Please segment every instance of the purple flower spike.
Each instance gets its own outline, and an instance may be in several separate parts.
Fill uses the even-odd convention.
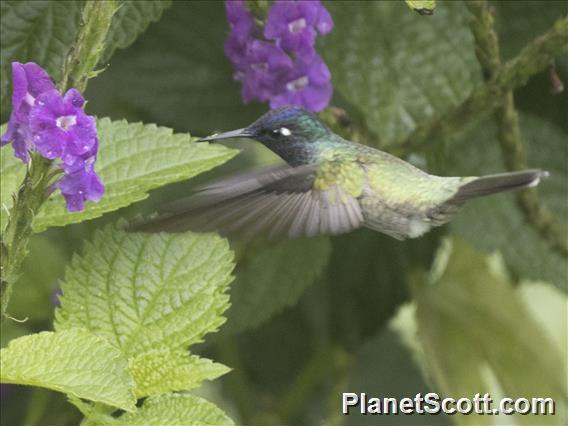
[[[327,66],[319,56],[315,55],[311,60],[298,60],[295,68],[293,72],[289,74],[282,93],[272,98],[270,102],[271,108],[276,108],[288,105],[296,105],[301,106],[311,111],[318,112],[325,108],[329,103],[332,94],[331,75]]]
[[[319,111],[326,107],[330,100],[332,92],[331,77],[329,70],[320,57],[316,55],[314,45],[318,33],[325,34],[332,30],[333,22],[330,15],[319,0],[309,1],[288,1],[276,0],[268,12],[266,23],[263,30],[253,16],[247,9],[244,0],[231,0],[225,2],[227,17],[231,27],[231,32],[225,43],[225,53],[235,68],[234,78],[242,83],[241,97],[245,103],[253,100],[268,101],[273,108],[283,105],[300,105],[312,111]]]
[[[37,99],[44,92],[56,89],[54,85],[45,71],[35,63],[30,63],[22,64],[18,62],[12,62],[13,89],[12,100],[12,110],[7,130],[0,138],[0,147],[12,141],[15,156],[27,163],[29,160],[29,151],[33,148],[31,131],[29,127],[29,114]]]
[[[333,23],[327,10],[321,4],[319,0],[313,1],[287,1],[277,0],[269,11],[264,33],[266,39],[275,40],[283,49],[293,51],[302,56],[311,56],[314,52],[314,45],[316,37],[316,28],[320,33],[325,34],[329,32],[333,27]]]
[[[66,201],[68,211],[79,211],[84,209],[85,200],[99,201],[104,191],[104,187],[94,170],[94,164],[97,156],[98,144],[95,119],[83,111],[84,99],[78,90],[71,88],[63,97],[56,89],[46,72],[34,63],[23,64],[12,63],[14,92],[12,99],[13,107],[7,131],[2,137],[1,145],[12,142],[16,156],[25,162],[29,161],[29,151],[35,149],[45,158],[52,160],[60,160],[56,163],[63,169],[64,175],[51,189],[59,188]]]

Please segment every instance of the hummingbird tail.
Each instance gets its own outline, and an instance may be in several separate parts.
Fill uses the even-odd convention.
[[[534,187],[538,185],[541,178],[548,177],[549,173],[542,170],[534,169],[518,172],[514,172],[483,176],[468,182],[461,186],[452,201],[460,203],[470,199],[516,189]]]

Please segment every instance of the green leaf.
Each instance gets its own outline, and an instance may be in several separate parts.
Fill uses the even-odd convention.
[[[480,82],[480,73],[474,52],[473,39],[466,24],[467,13],[461,3],[447,2],[429,19],[410,13],[401,2],[329,2],[328,6],[335,22],[335,28],[330,34],[322,38],[322,53],[331,71],[334,87],[339,98],[348,99],[348,110],[352,112],[360,111],[367,126],[376,136],[377,140],[363,141],[368,144],[385,146],[393,144],[409,133],[421,122],[464,100],[476,84]]]
[[[3,383],[12,383],[44,387],[93,401],[100,402],[132,412],[135,408],[134,382],[128,371],[128,365],[121,353],[104,339],[82,329],[69,329],[61,332],[43,332],[18,338],[10,342],[7,348],[0,350],[0,377]]]
[[[119,8],[112,21],[105,43],[106,49],[101,58],[102,63],[107,62],[114,53],[116,49],[123,49],[129,46],[135,41],[137,37],[147,29],[150,23],[158,21],[161,17],[163,12],[171,5],[171,1],[163,0],[145,1],[121,1]]]
[[[531,313],[531,315],[548,335],[552,342],[556,345],[558,350],[561,354],[563,359],[568,361],[568,296],[549,283],[533,281],[523,281],[517,289],[518,294],[524,302]]]
[[[84,327],[106,338],[129,358],[153,349],[164,348],[178,349],[199,342],[205,334],[216,330],[225,320],[221,315],[229,305],[226,290],[232,278],[233,257],[226,240],[212,234],[130,234],[108,225],[96,233],[93,240],[87,243],[82,256],[76,256],[66,273],[62,286],[61,307],[56,312],[55,326],[57,330],[79,327]]]
[[[283,241],[273,245],[254,248],[246,253],[246,257],[238,263],[235,282],[232,286],[231,295],[232,305],[228,313],[229,321],[227,325],[227,330],[238,332],[250,328],[256,327],[287,307],[296,303],[307,287],[311,285],[320,274],[327,263],[330,252],[330,244],[328,238],[315,238],[311,239]]]
[[[429,276],[415,279],[412,289],[417,305],[416,317],[418,325],[418,337],[423,347],[427,370],[444,396],[460,397],[488,393],[494,397],[500,393],[512,397],[551,397],[560,404],[568,398],[566,386],[566,366],[555,346],[530,314],[514,289],[505,271],[502,259],[498,254],[485,256],[477,252],[461,240],[446,240],[438,252]],[[482,416],[460,416],[459,424],[490,424],[490,419]],[[538,420],[548,423],[561,423],[562,419],[542,416]],[[519,416],[518,421],[534,424],[534,417]]]
[[[171,129],[138,123],[130,124],[125,121],[114,121],[105,118],[97,120],[97,128],[100,141],[99,154],[95,168],[105,186],[105,193],[99,203],[88,202],[84,211],[77,213],[68,213],[62,195],[51,196],[40,210],[33,223],[34,231],[40,232],[51,226],[61,226],[97,217],[107,212],[115,210],[147,197],[150,190],[173,182],[187,179],[223,163],[235,155],[237,151],[228,149],[220,145],[194,143],[188,134],[173,134]]]
[[[142,407],[134,413],[128,413],[120,417],[117,423],[120,425],[135,425],[139,426],[146,425],[150,426],[157,425],[181,426],[189,424],[193,426],[218,425],[226,426],[234,424],[232,420],[216,406],[202,398],[188,394],[167,394],[146,399]]]
[[[5,146],[0,149],[0,208],[0,231],[3,233],[9,217],[9,210],[13,202],[13,196],[18,189],[25,175],[26,167],[21,161],[14,156],[11,146]],[[4,124],[0,129],[2,135],[5,131],[6,127]]]
[[[422,15],[429,15],[433,14],[436,6],[436,0],[405,0],[408,7]]]
[[[116,53],[113,57],[111,66],[99,78],[91,80],[86,94],[90,110],[99,115],[154,122],[169,126],[179,131],[188,131],[196,135],[205,135],[217,130],[225,130],[243,127],[255,120],[266,107],[255,103],[244,106],[240,96],[240,83],[233,80],[234,69],[222,50],[229,30],[223,2],[189,2],[175,1],[159,21],[153,25],[129,48]]]
[[[527,221],[516,204],[514,194],[500,194],[472,201],[466,205],[451,225],[451,229],[479,249],[487,251],[499,250],[503,255],[509,268],[517,275],[526,279],[549,281],[562,289],[568,290],[566,278],[566,259],[549,248],[547,244]],[[568,156],[567,134],[551,123],[537,117],[528,115],[521,115],[520,119],[523,136],[530,168],[541,168],[550,171],[550,177],[542,181],[537,189],[542,202],[557,215],[564,229],[563,234],[568,236],[568,205],[565,200],[568,189],[568,171],[565,160]],[[504,171],[502,156],[496,136],[497,130],[493,122],[483,121],[477,123],[460,136],[449,141],[450,152],[444,163],[442,173],[446,175],[475,175],[492,174]]]
[[[5,122],[10,114],[11,76],[11,62],[16,61],[24,63],[30,61],[35,62],[42,66],[56,82],[60,79],[65,56],[75,40],[78,30],[83,2],[61,1],[1,1],[0,6],[0,110],[0,121]]]
[[[187,350],[181,349],[159,348],[142,353],[130,359],[130,370],[136,383],[137,398],[153,395],[157,395],[180,390],[189,390],[199,386],[203,380],[212,380],[228,372],[229,368],[221,364],[212,362],[211,360],[188,354]]]

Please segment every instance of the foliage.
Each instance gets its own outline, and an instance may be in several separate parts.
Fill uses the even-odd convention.
[[[501,255],[482,256],[461,241],[445,240],[436,257],[429,275],[421,278],[415,277],[413,292],[415,296],[418,339],[424,354],[424,368],[445,395],[497,394],[499,388],[504,395],[522,395],[526,397],[550,396],[558,402],[568,399],[565,365],[555,345],[542,330],[538,323],[529,316],[526,307],[508,279]],[[481,424],[484,420],[472,417],[462,422],[469,424]]]
[[[327,264],[330,252],[329,240],[325,238],[316,238],[308,240],[296,240],[286,241],[269,247],[263,246],[259,247],[245,248],[246,257],[240,262],[237,271],[237,279],[233,285],[231,294],[232,306],[228,313],[230,321],[226,329],[232,331],[241,331],[258,326],[287,306],[295,304],[306,288],[314,282]]]
[[[7,319],[2,324],[1,381],[11,385],[2,396],[2,425],[78,424],[82,415],[84,424],[300,424],[499,424],[503,416],[341,416],[341,392],[366,392],[368,396],[406,397],[433,392],[450,398],[488,392],[494,397],[553,397],[558,404],[556,416],[506,416],[510,424],[563,424],[566,405],[567,261],[561,239],[568,234],[567,97],[550,94],[551,81],[567,80],[568,20],[562,2],[323,2],[334,21],[333,31],[317,40],[316,49],[330,68],[334,93],[331,106],[319,115],[344,137],[392,152],[435,174],[467,176],[496,173],[517,167],[547,169],[551,175],[530,193],[496,195],[468,203],[453,222],[419,239],[401,242],[365,229],[341,236],[271,242],[228,241],[214,234],[137,234],[124,231],[127,222],[161,208],[163,203],[187,195],[198,183],[266,159],[265,149],[248,142],[247,155],[219,144],[196,143],[197,136],[244,127],[267,108],[255,103],[244,105],[222,46],[230,30],[221,2],[117,1],[95,31],[82,2],[0,2],[0,102],[2,134],[10,113],[11,61],[36,62],[65,90],[74,80],[85,84],[86,113],[96,115],[100,144],[96,170],[107,189],[102,199],[71,215],[59,193],[41,192],[37,207],[20,213],[17,200],[48,184],[40,162],[27,167],[5,146],[0,151],[0,223],[3,259],[15,237],[22,236],[16,264],[9,276],[14,289],[6,312],[23,323]],[[16,221],[30,233],[7,233],[7,223]],[[248,1],[258,19],[269,3]],[[555,223],[556,237],[543,227],[543,218]],[[57,307],[50,302],[56,289],[62,290]]]
[[[40,386],[49,388],[82,398],[105,403],[129,411],[135,410],[134,383],[128,371],[126,360],[117,349],[112,347],[109,342],[80,328],[74,328],[60,333],[46,332],[25,336],[14,340],[1,352],[1,378],[3,382]]]
[[[323,54],[334,73],[335,88],[349,101],[349,107],[360,114],[373,135],[370,145],[385,147],[396,142],[416,128],[417,124],[457,103],[463,101],[480,80],[479,69],[475,57],[472,35],[463,28],[468,15],[460,3],[450,3],[438,9],[432,18],[425,18],[417,14],[409,13],[394,2],[364,2],[356,3],[339,2],[330,4],[331,12],[336,21],[336,30],[325,39]],[[366,29],[370,26],[381,29],[380,42]]]

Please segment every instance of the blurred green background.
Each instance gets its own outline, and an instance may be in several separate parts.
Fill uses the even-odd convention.
[[[340,416],[341,392],[366,392],[372,396],[400,397],[435,391],[451,396],[474,389],[512,396],[555,395],[565,415],[567,307],[567,261],[528,224],[510,193],[470,203],[455,222],[416,240],[400,242],[366,229],[345,236],[247,245],[232,242],[238,261],[227,322],[218,334],[208,336],[200,351],[234,369],[231,373],[201,390],[240,424],[343,424],[350,425],[381,424],[529,424],[558,422],[560,418],[443,416]],[[346,109],[355,128],[363,128],[363,143],[390,150],[420,124],[463,100],[483,81],[468,23],[469,13],[461,2],[440,2],[433,16],[419,16],[400,2],[327,2],[336,26],[330,35],[319,40],[318,49],[331,70],[334,87],[333,105]],[[133,122],[155,123],[198,136],[245,126],[266,110],[267,105],[243,104],[222,46],[228,30],[222,2],[175,2],[130,47],[115,52],[102,75],[90,81],[86,95],[88,113]],[[29,318],[25,323],[7,322],[2,329],[2,346],[12,337],[50,328],[53,314],[52,296],[68,262],[98,227],[125,217],[152,212],[158,205],[186,194],[196,183],[261,163],[276,161],[272,154],[250,141],[232,143],[244,152],[225,165],[195,179],[154,191],[148,200],[90,222],[50,230],[35,236],[9,310],[15,318]],[[568,96],[551,94],[548,74],[542,72],[514,93],[530,167],[548,169],[552,174],[539,188],[542,202],[561,220],[565,237],[568,208]],[[409,160],[440,175],[476,175],[505,171],[492,113],[474,116],[462,130],[430,141],[427,149],[411,153]],[[492,2],[503,60],[512,58],[530,41],[566,13],[566,2]],[[46,390],[12,387],[2,392],[2,425],[76,425],[81,415],[58,394]],[[557,59],[557,72],[565,81],[568,77],[568,58]],[[28,51],[12,59],[50,62]],[[13,52],[2,53],[2,80],[6,82],[5,63]],[[38,14],[36,36],[40,36],[46,17]],[[8,117],[3,81],[2,122]],[[67,19],[79,16],[70,8]]]

